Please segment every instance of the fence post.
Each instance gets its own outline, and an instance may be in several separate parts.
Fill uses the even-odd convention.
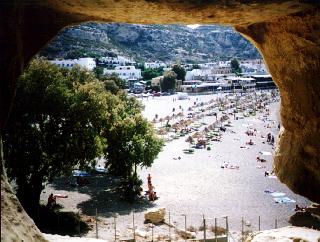
[[[206,242],[206,221],[203,214],[203,220],[204,234],[204,242]]]
[[[114,217],[114,232],[115,230],[114,237],[115,235],[114,241],[118,240],[117,239],[116,225],[116,217]]]
[[[217,218],[215,218],[215,242],[217,242]]]
[[[152,231],[152,242],[153,242],[154,235],[154,231],[153,228],[154,230],[154,225],[153,224],[151,225]]]
[[[244,239],[244,221],[242,216],[241,223],[241,233],[242,237],[241,235],[241,241],[245,240]]]
[[[96,237],[98,240],[98,212],[96,207],[96,218],[95,216],[96,224]]]
[[[187,215],[185,214],[183,215],[185,219],[185,231],[187,231]]]
[[[169,241],[171,241],[171,219],[170,212],[168,213],[169,217]]]
[[[258,229],[260,232],[261,228],[261,224],[260,215],[258,218]]]
[[[226,230],[227,242],[228,240],[229,229],[228,220],[228,216],[226,216]]]
[[[277,225],[277,219],[275,219],[275,228],[276,230],[278,226]]]
[[[135,233],[135,223],[134,210],[133,212],[133,239],[135,242],[135,236],[136,238]]]

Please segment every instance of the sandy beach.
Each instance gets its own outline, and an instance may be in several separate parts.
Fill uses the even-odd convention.
[[[151,168],[139,170],[139,174],[144,183],[143,188],[147,190],[147,176],[150,172],[159,199],[153,202],[143,201],[133,204],[129,204],[120,200],[117,195],[115,188],[115,181],[108,176],[90,178],[90,184],[86,187],[79,188],[66,186],[67,177],[56,179],[53,184],[49,184],[42,194],[41,198],[44,203],[51,192],[68,194],[68,198],[57,201],[64,206],[64,210],[70,210],[78,212],[89,222],[95,214],[95,209],[98,209],[99,223],[99,238],[114,241],[114,221],[113,216],[117,215],[117,238],[132,238],[132,211],[135,211],[135,225],[138,230],[147,232],[150,236],[151,230],[148,224],[144,224],[144,213],[151,208],[166,208],[168,221],[168,212],[170,212],[170,222],[183,230],[185,223],[185,214],[187,218],[187,226],[201,227],[204,215],[209,226],[215,225],[213,218],[218,218],[218,225],[225,226],[225,220],[220,217],[228,216],[229,227],[232,232],[241,232],[241,220],[245,221],[245,230],[258,230],[258,217],[260,216],[260,229],[267,229],[274,228],[276,222],[278,227],[287,226],[289,217],[294,214],[295,205],[305,206],[309,205],[310,201],[292,192],[274,176],[266,177],[264,173],[272,171],[272,154],[274,150],[272,145],[266,142],[266,137],[269,132],[277,139],[279,119],[279,100],[269,104],[266,108],[270,110],[269,115],[264,110],[248,117],[236,119],[234,115],[229,115],[230,126],[222,135],[221,142],[209,141],[211,150],[203,149],[195,149],[193,154],[185,154],[182,150],[190,148],[190,144],[185,141],[188,135],[167,143]],[[215,94],[214,95],[192,96],[185,100],[178,100],[176,95],[172,96],[143,98],[141,102],[145,105],[144,116],[151,122],[157,113],[159,118],[181,112],[186,116],[189,108],[195,104],[204,103],[192,110],[196,111],[209,105],[209,101],[225,95]],[[154,234],[164,236],[169,234],[168,226],[162,225],[154,227]],[[204,116],[197,122],[211,124],[217,119],[213,116]],[[276,197],[289,198],[291,202],[279,203],[274,202]],[[256,129],[255,136],[248,136],[245,132],[249,129]],[[95,237],[95,228],[88,233],[86,237]],[[257,156],[264,158],[266,162],[257,161]],[[254,145],[245,145],[251,139]],[[225,163],[229,164],[228,168],[221,168]],[[154,126],[159,127],[163,123],[157,122]],[[171,234],[178,239],[172,228]],[[202,236],[202,232],[198,231],[198,237]],[[223,115],[219,111],[218,118]],[[205,124],[199,130],[204,130]]]

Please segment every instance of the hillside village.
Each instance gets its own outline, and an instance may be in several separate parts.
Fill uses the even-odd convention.
[[[170,90],[170,92],[201,93],[219,92],[253,89],[260,89],[275,88],[271,76],[268,72],[265,65],[261,59],[247,59],[238,61],[241,73],[238,73],[232,69],[231,60],[225,61],[219,61],[195,64],[185,63],[179,65],[186,71],[185,80],[177,80],[174,90]],[[165,92],[165,96],[167,90],[161,90],[160,84],[163,79],[163,74],[149,79],[143,77],[143,71],[156,69],[162,72],[169,72],[175,64],[171,62],[164,62],[160,61],[150,62],[138,63],[128,57],[122,56],[115,57],[105,57],[97,58],[85,57],[77,59],[72,59],[52,60],[50,62],[66,68],[71,68],[76,64],[93,71],[99,68],[104,76],[116,75],[125,81],[129,92],[137,94],[154,94],[160,92]]]

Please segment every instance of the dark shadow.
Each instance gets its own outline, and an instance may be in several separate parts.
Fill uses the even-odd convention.
[[[54,189],[58,190],[73,191],[77,191],[81,193],[87,194],[91,196],[90,200],[82,202],[77,205],[77,208],[81,209],[82,213],[89,216],[93,216],[96,215],[96,209],[97,209],[99,216],[108,217],[112,217],[116,214],[123,215],[130,214],[133,210],[137,212],[141,212],[146,210],[155,206],[153,203],[143,197],[137,199],[131,203],[124,200],[122,194],[119,190],[119,187],[121,183],[121,179],[107,175],[94,175],[85,178],[88,182],[88,184],[84,186],[80,186],[76,185],[76,178],[72,177],[65,177],[57,178],[53,181],[52,185]]]
[[[75,213],[71,212],[63,212],[59,211],[59,208],[55,209],[49,209],[45,206],[40,206],[38,214],[38,220],[37,225],[40,230],[45,233],[54,234],[74,236],[81,236],[87,234],[90,228],[88,224],[82,221],[79,215]]]
[[[314,204],[306,208],[303,208],[303,211],[298,211],[293,215],[291,216],[289,221],[292,225],[300,227],[306,227],[318,230],[320,230],[320,218],[319,220],[320,212],[320,205],[318,204]]]

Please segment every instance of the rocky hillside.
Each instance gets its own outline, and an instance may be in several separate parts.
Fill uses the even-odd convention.
[[[148,25],[126,24],[115,24],[87,23],[81,25],[67,28],[46,47],[40,54],[51,58],[76,58],[84,56],[98,57],[99,56],[112,56],[118,54],[131,57],[137,61],[153,61],[157,60],[168,61],[197,62],[206,62],[221,59],[229,59],[233,57],[244,58],[258,58],[259,54],[255,47],[231,28],[222,26],[212,25],[201,26],[195,29],[180,25]]]

